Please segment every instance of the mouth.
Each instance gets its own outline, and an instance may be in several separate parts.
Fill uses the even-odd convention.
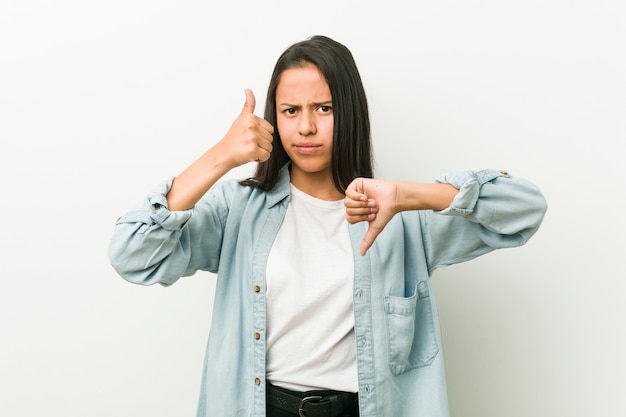
[[[307,143],[303,142],[295,145],[296,150],[301,153],[306,154],[314,153],[315,152],[321,148],[321,145],[313,143]]]

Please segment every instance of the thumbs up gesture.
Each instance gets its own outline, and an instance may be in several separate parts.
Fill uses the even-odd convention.
[[[273,127],[270,123],[254,114],[256,103],[255,96],[251,90],[247,89],[245,91],[246,98],[244,106],[239,116],[235,120],[227,133],[220,142],[220,146],[224,151],[228,153],[232,167],[240,166],[246,163],[255,161],[262,162],[268,159],[273,148],[272,144],[273,138]]]

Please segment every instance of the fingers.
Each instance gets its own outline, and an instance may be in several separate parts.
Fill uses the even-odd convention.
[[[368,223],[368,227],[359,247],[359,251],[362,256],[371,248],[374,242],[393,216],[393,212],[389,206],[390,197],[395,191],[385,182],[377,180],[362,178],[356,178],[347,188],[345,194],[344,204],[346,208],[346,218],[349,223],[353,224],[364,221]]]
[[[250,89],[246,89],[245,92],[246,99],[244,105],[242,109],[241,116],[254,116],[249,119],[253,120],[256,125],[260,129],[259,131],[263,139],[272,140],[272,136],[274,129],[270,123],[264,119],[253,115],[256,105],[256,100],[254,94]]]
[[[359,247],[360,253],[363,257],[372,245],[380,231],[371,223],[375,221],[378,208],[376,201],[368,197],[363,191],[363,179],[355,179],[346,190],[345,195],[344,204],[346,208],[346,218],[349,223],[353,224],[364,221],[369,223],[367,231]]]
[[[369,249],[370,249],[379,233],[380,233],[381,229],[375,228],[370,225],[360,244],[359,250],[362,257],[364,256]]]
[[[245,89],[245,95],[246,97],[244,105],[241,114],[253,114],[256,106],[256,100],[253,92],[249,89]]]
[[[363,201],[355,201],[347,198],[343,201],[346,208],[346,218],[349,223],[354,224],[363,221],[371,221],[375,219],[378,211],[378,207],[376,201],[372,199],[367,199]]]
[[[271,142],[273,140],[273,136],[272,135],[274,131],[274,127],[267,121],[266,120],[261,118],[257,118],[258,125],[261,130],[262,130],[264,134],[264,138],[265,138]]]
[[[364,182],[363,178],[356,178],[350,183],[345,192],[346,196],[354,200],[360,200],[366,197],[364,190]]]
[[[257,146],[260,152],[256,160],[258,162],[263,162],[269,159],[271,153],[273,149],[273,133],[274,129],[272,125],[264,119],[258,118],[257,120],[258,126],[257,133],[258,135]]]
[[[367,195],[363,193],[363,180],[359,178],[352,182],[346,190],[344,202],[346,209],[347,222],[354,224],[363,221],[371,221],[375,219],[378,210],[378,206],[375,200],[367,197]]]
[[[249,151],[249,155],[250,161],[262,162],[268,160],[273,149],[273,136],[274,128],[269,122],[262,118],[254,115],[256,104],[256,99],[253,92],[249,89],[245,89],[245,101],[239,118],[244,124],[249,140],[252,140],[253,145],[253,149]]]

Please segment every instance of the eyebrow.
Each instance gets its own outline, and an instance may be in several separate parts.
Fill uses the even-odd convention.
[[[314,107],[327,106],[332,104],[332,100],[327,100],[327,101],[311,103],[310,107]],[[286,103],[280,103],[279,106],[283,107],[290,107],[299,108],[302,106]]]

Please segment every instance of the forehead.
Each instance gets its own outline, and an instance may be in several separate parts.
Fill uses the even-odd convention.
[[[312,64],[308,64],[302,67],[296,67],[290,68],[282,72],[276,91],[276,101],[303,100],[307,101],[310,100],[330,100],[331,96],[329,87],[324,77],[316,66]]]

